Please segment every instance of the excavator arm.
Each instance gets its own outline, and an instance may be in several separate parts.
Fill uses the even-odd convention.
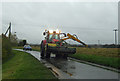
[[[73,40],[78,42],[82,44],[87,47],[89,46],[87,45],[81,41],[79,39],[68,33],[67,35],[68,37],[61,40],[63,41],[69,39],[73,39]]]

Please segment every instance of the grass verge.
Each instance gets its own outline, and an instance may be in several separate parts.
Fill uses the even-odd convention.
[[[73,55],[71,55],[69,56],[77,59],[86,61],[98,64],[110,67],[113,67],[118,69],[120,66],[118,62],[119,62],[119,58],[117,57],[108,57],[95,55],[89,54],[83,54],[77,53]]]
[[[14,50],[13,49],[14,57],[12,57],[9,61],[5,62],[2,66],[3,70],[2,68],[2,78],[5,79],[57,79],[47,68],[36,59],[34,57],[27,53]]]

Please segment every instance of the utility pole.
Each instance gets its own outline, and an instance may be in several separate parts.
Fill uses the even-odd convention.
[[[98,45],[100,45],[100,40],[98,40]]]
[[[115,32],[115,45],[117,45],[117,36],[116,31],[119,31],[116,29],[112,30]]]
[[[9,28],[9,40],[11,36],[11,23],[10,21]]]
[[[5,37],[9,30],[9,35],[8,36],[10,40],[11,32],[11,23],[10,21],[9,26],[6,32],[5,33]]]

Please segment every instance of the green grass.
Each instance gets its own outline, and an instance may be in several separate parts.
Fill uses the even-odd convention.
[[[119,48],[82,48],[78,47],[76,48],[77,50],[76,54],[72,55],[70,55],[70,57],[74,57],[74,58],[86,61],[98,64],[102,65],[116,68],[120,68],[120,63],[119,65],[120,57],[118,53],[120,52],[118,52]]]
[[[42,64],[36,59],[34,57],[27,53],[14,50],[13,49],[14,57],[12,57],[9,61],[5,62],[2,66],[2,78],[5,79],[56,79],[56,77],[54,77],[54,75]]]
[[[77,53],[73,55],[71,55],[69,56],[77,59],[83,60],[94,63],[107,66],[116,68],[120,67],[119,62],[118,64],[119,58],[117,57],[108,57],[96,55],[94,54],[95,55],[89,54],[83,54]]]

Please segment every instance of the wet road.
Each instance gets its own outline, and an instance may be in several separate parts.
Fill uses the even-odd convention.
[[[59,69],[56,69],[59,74],[59,75],[64,76],[60,79],[70,79],[68,78],[77,79],[118,79],[118,74],[119,73],[108,70],[102,68],[96,67],[82,63],[80,63],[75,61],[69,60],[71,59],[66,60],[62,59],[58,59],[54,58],[54,55],[51,56],[53,57],[49,60],[46,61],[53,65]],[[39,60],[42,61],[42,59],[40,59],[40,52],[34,51],[25,51],[29,53]],[[24,50],[19,50],[22,51]]]
[[[100,68],[85,64],[70,60],[65,61],[67,60],[56,59],[55,61],[55,59],[51,59],[50,62],[57,67],[63,71],[69,73],[71,77],[78,79],[118,79],[118,73],[113,72],[105,69]]]

